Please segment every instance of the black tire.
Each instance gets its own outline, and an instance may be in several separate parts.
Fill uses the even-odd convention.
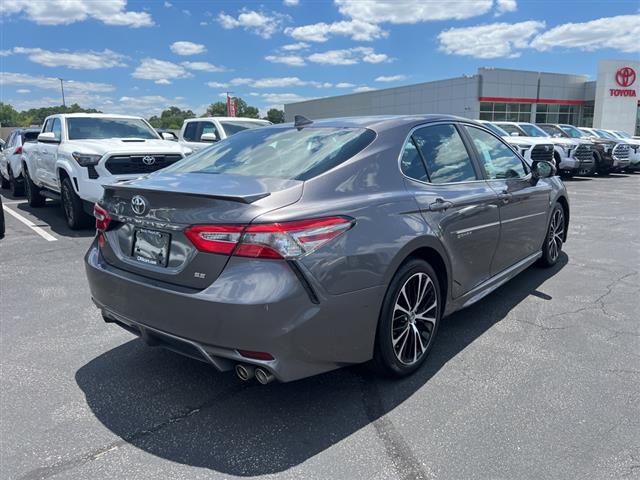
[[[20,182],[19,180],[15,178],[12,171],[10,167],[8,167],[8,171],[10,179],[10,184],[12,196],[16,197],[24,195],[24,182]]]
[[[406,376],[414,372],[423,364],[431,349],[435,339],[442,314],[442,297],[438,278],[433,269],[426,261],[413,258],[404,263],[395,274],[386,292],[381,311],[376,334],[373,363],[374,369],[379,373],[387,376],[398,377]],[[420,302],[417,296],[418,286],[426,285]],[[411,303],[416,304],[414,309],[409,308],[405,310],[402,306],[411,307]],[[408,296],[403,296],[402,292],[405,285]],[[423,352],[415,359],[418,348]],[[430,318],[430,320],[419,320],[421,316]],[[414,353],[414,361],[411,361],[411,349]],[[402,361],[403,356],[408,357],[408,361]]]
[[[40,194],[42,189],[35,184],[31,179],[28,170],[25,168],[23,168],[23,172],[24,182],[25,191],[28,203],[30,207],[43,207],[47,199]]]
[[[84,211],[82,201],[74,190],[70,179],[67,177],[62,180],[61,189],[61,203],[64,215],[68,226],[73,230],[77,230],[90,227],[91,221],[91,217]]]
[[[552,267],[557,263],[562,251],[563,244],[566,237],[566,214],[562,205],[556,203],[552,211],[547,231],[542,249],[542,256],[538,264],[544,267]]]
[[[10,187],[10,183],[9,180],[5,179],[0,173],[0,187],[3,189],[7,189]]]
[[[611,172],[611,168],[602,166],[602,160],[600,154],[594,151],[593,155],[595,166],[595,170],[599,175],[606,176],[610,174]]]
[[[0,198],[0,239],[4,238],[5,232],[5,224],[4,209],[3,211],[1,196]]]

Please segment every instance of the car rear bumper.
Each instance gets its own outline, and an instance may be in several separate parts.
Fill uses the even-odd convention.
[[[237,363],[260,365],[272,372],[279,381],[290,381],[331,370],[346,364],[361,363],[372,358],[378,313],[384,290],[381,286],[331,297],[316,289],[316,303],[288,262],[232,258],[222,274],[205,291],[186,290],[129,273],[105,264],[94,241],[84,260],[92,297],[107,322],[114,322],[140,336],[151,345],[158,345],[209,362],[221,371],[229,370]],[[275,360],[265,361],[243,357],[238,350],[270,353]]]

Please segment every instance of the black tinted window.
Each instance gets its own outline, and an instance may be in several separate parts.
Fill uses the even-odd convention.
[[[354,156],[367,146],[375,137],[375,132],[361,128],[308,127],[300,130],[290,127],[270,127],[244,130],[165,169],[163,171],[227,174],[274,177],[287,179],[306,180],[321,174]]]
[[[418,129],[413,135],[413,139],[424,157],[431,183],[445,183],[469,181],[478,179],[465,146],[456,128],[452,125],[435,125]]]
[[[467,128],[486,171],[489,179],[519,178],[527,175],[522,162],[516,154],[500,140],[494,136],[484,131],[477,128],[468,126]]]
[[[38,131],[30,131],[28,132],[24,132],[22,135],[22,143],[36,141],[39,133]]]
[[[195,121],[193,122],[189,122],[185,128],[183,136],[185,140],[193,142],[202,142],[201,138],[203,134],[208,133],[214,133],[219,140],[220,137],[215,126],[212,122],[206,121]]]
[[[423,162],[413,140],[411,138],[404,147],[401,159],[401,171],[407,176],[422,181],[428,181],[428,176]]]

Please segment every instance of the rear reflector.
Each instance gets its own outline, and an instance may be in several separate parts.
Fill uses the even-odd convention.
[[[259,360],[263,360],[267,361],[274,360],[274,357],[270,354],[266,352],[262,352],[242,350],[238,350],[238,353],[242,356],[246,358],[249,358]]]
[[[108,212],[102,207],[96,203],[94,206],[94,216],[96,220],[96,230],[99,232],[104,232],[108,230],[112,218]]]
[[[298,258],[314,251],[348,230],[356,223],[353,219],[345,217],[331,217],[327,218],[267,224],[241,225],[215,225],[207,226],[199,225],[188,228],[184,233],[200,251],[222,254],[255,258],[288,259]]]

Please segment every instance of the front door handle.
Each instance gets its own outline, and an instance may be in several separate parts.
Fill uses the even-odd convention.
[[[453,202],[447,201],[440,197],[439,197],[437,198],[436,198],[434,203],[429,204],[429,210],[432,211],[444,211],[453,206]]]
[[[504,203],[509,203],[511,200],[513,196],[514,195],[510,193],[505,190],[498,194],[498,199],[502,201]]]

